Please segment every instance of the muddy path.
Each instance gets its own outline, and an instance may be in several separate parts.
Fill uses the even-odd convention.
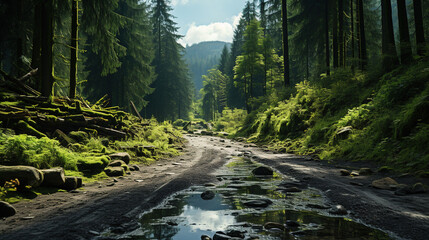
[[[357,163],[343,163],[331,164],[306,157],[299,157],[287,154],[277,154],[255,146],[207,136],[185,136],[189,142],[183,155],[172,159],[163,160],[152,166],[141,166],[141,170],[125,177],[86,185],[83,190],[72,193],[62,193],[40,196],[33,200],[15,204],[19,214],[5,220],[0,220],[0,239],[90,239],[95,237],[106,228],[119,226],[127,231],[136,227],[136,220],[139,214],[159,204],[171,194],[195,185],[201,185],[211,182],[218,182],[213,172],[226,163],[229,156],[246,155],[253,160],[270,166],[282,173],[295,178],[310,186],[322,190],[333,204],[341,204],[348,210],[350,218],[357,219],[371,226],[376,227],[405,239],[425,239],[429,234],[429,194],[420,194],[397,196],[391,191],[374,189],[369,186],[372,181],[388,175],[376,174],[351,178],[340,176],[340,168],[359,169],[361,164]],[[411,176],[400,177],[391,176],[400,183],[411,183],[418,181]]]

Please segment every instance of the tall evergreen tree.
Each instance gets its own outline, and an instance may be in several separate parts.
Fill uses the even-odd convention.
[[[382,16],[382,66],[384,71],[387,72],[393,69],[399,63],[398,61],[396,49],[395,44],[392,15],[391,0],[381,0]]]
[[[415,23],[416,39],[417,53],[419,56],[423,56],[425,52],[425,37],[424,26],[422,10],[422,4],[421,0],[413,0],[414,16]]]
[[[406,1],[404,0],[397,0],[398,20],[399,24],[400,46],[400,55],[401,63],[403,64],[407,64],[411,62],[412,58],[412,52],[410,38],[408,23],[407,11],[406,6]]]
[[[177,34],[177,29],[176,24],[172,19],[170,12],[172,9],[166,0],[152,0],[152,11],[151,15],[153,27],[155,57],[153,63],[157,77],[151,86],[156,90],[148,97],[149,104],[146,110],[146,116],[154,116],[160,120],[168,119],[173,120],[177,118],[186,118],[191,106],[192,96],[192,86],[188,69],[183,59],[183,47],[176,42],[181,36]]]
[[[282,0],[282,20],[283,40],[283,47],[284,67],[284,85],[287,86],[290,84],[290,69],[289,48],[289,43],[288,22],[288,13],[287,2],[286,0]]]
[[[365,24],[364,9],[363,0],[356,0],[357,15],[357,22],[358,48],[359,62],[361,70],[365,70],[367,63],[367,48],[366,39]]]

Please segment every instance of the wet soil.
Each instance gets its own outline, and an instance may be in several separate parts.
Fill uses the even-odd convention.
[[[403,239],[425,239],[429,234],[429,194],[416,194],[397,197],[392,191],[375,189],[369,186],[372,180],[388,176],[392,177],[400,183],[408,183],[422,182],[428,185],[427,179],[416,179],[412,176],[395,176],[377,173],[369,176],[349,177],[340,176],[340,168],[346,168],[350,170],[362,167],[372,167],[375,171],[376,167],[361,163],[336,163],[332,164],[307,157],[300,157],[288,154],[278,154],[256,146],[208,136],[186,136],[189,142],[183,155],[172,159],[163,160],[152,166],[141,166],[141,170],[114,181],[112,179],[86,185],[83,190],[72,193],[58,193],[40,196],[30,201],[23,201],[14,205],[18,212],[15,216],[0,221],[0,239],[92,239],[101,233],[104,229],[135,221],[141,213],[158,205],[173,193],[186,189],[194,185],[203,185],[210,182],[217,182],[214,172],[226,163],[229,156],[246,154],[254,160],[272,167],[284,174],[295,178],[324,192],[332,204],[342,204],[349,212],[349,216],[371,226],[379,228]]]

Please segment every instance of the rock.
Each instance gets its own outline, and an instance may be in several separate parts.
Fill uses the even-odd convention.
[[[353,171],[349,174],[352,176],[359,176],[360,175],[358,171]]]
[[[76,189],[77,188],[81,188],[83,185],[83,181],[81,177],[76,177],[77,183]]]
[[[299,227],[301,225],[297,222],[292,220],[287,220],[286,223],[287,226],[293,228]]]
[[[254,175],[271,176],[273,175],[273,170],[271,168],[263,166],[259,166],[261,167],[258,167],[252,170],[252,172]]]
[[[110,167],[115,167],[125,165],[127,164],[123,161],[121,160],[115,160],[111,161],[108,165]]]
[[[73,139],[77,142],[82,143],[86,142],[89,138],[89,134],[87,132],[81,131],[71,131],[73,132],[69,132],[68,136]]]
[[[329,212],[329,213],[337,215],[346,215],[348,213],[346,209],[345,210],[344,206],[340,205],[336,205],[336,206],[332,208]]]
[[[398,187],[397,188],[395,192],[395,195],[402,196],[404,196],[412,193],[412,187],[409,186],[405,184],[400,184],[396,186]]]
[[[212,240],[209,236],[205,235],[202,235],[201,238],[201,240]]]
[[[351,172],[345,169],[342,169],[340,170],[341,176],[350,176],[351,173],[349,173]]]
[[[264,228],[268,230],[275,229],[279,229],[283,231],[286,230],[286,227],[282,224],[274,222],[268,222],[264,224]]]
[[[117,167],[108,167],[104,169],[105,172],[108,176],[113,177],[119,176],[123,176],[125,175],[125,171],[123,167],[119,166],[115,166]]]
[[[140,171],[140,170],[139,166],[138,166],[134,164],[129,166],[130,171]]]
[[[234,230],[228,230],[226,235],[230,236],[231,237],[243,239],[245,237],[244,233],[245,233],[244,231]]]
[[[233,237],[231,237],[222,232],[218,231],[213,237],[213,240],[229,240]]]
[[[361,168],[359,171],[359,175],[364,176],[370,175],[374,172],[369,168]]]
[[[388,177],[377,180],[374,180],[371,185],[371,186],[375,188],[380,189],[390,190],[393,187],[391,186],[396,186],[399,184],[396,181],[389,177]]]
[[[127,164],[131,161],[131,155],[126,152],[120,152],[118,153],[110,154],[109,157],[113,160],[121,160]]]
[[[60,143],[62,146],[66,147],[71,144],[76,143],[73,139],[68,136],[65,133],[58,129],[56,129],[53,134],[53,137],[57,139]]]
[[[266,199],[262,199],[260,200],[254,200],[244,201],[243,203],[245,206],[257,208],[261,207],[263,208],[267,207],[274,202],[270,201],[272,200]]]
[[[64,169],[60,167],[56,168],[55,168],[40,170],[43,174],[44,175],[44,179],[42,183],[42,186],[53,187],[59,187],[65,183],[65,178]]]
[[[16,214],[16,210],[13,206],[6,202],[0,201],[0,219],[12,216]]]
[[[77,163],[77,168],[78,166],[79,171],[94,173],[99,173],[103,171],[105,167],[109,164],[110,160],[111,159],[107,156],[101,156],[97,157],[87,157],[83,159],[79,159]]]
[[[422,193],[426,193],[427,191],[426,187],[421,183],[420,182],[415,184],[412,187],[411,193],[412,192],[414,194]]]
[[[212,191],[206,191],[201,194],[201,198],[204,200],[210,200],[214,198],[215,197],[215,193]]]
[[[73,190],[77,188],[78,188],[78,178],[73,176],[67,176],[66,175],[64,184],[60,186],[61,189],[68,190]]]
[[[44,177],[43,178],[43,173],[37,169],[33,167],[25,166],[0,166],[0,186],[3,186],[6,181],[15,180],[13,179],[18,179],[21,187],[29,186],[33,187],[37,187],[40,186],[43,181]]]

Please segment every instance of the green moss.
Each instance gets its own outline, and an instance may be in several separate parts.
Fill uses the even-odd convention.
[[[30,125],[26,122],[22,120],[20,120],[17,124],[17,128],[24,133],[35,136],[40,138],[44,137],[48,137],[47,136],[36,129]]]
[[[102,156],[96,157],[92,156],[94,157],[88,157],[81,159],[80,158],[77,162],[77,166],[79,170],[79,171],[93,173],[98,173],[102,172],[104,168],[109,164],[110,158],[107,156]]]
[[[68,134],[69,138],[70,137],[76,141],[80,143],[82,143],[88,141],[89,137],[89,134],[87,132],[81,131],[73,131]]]

